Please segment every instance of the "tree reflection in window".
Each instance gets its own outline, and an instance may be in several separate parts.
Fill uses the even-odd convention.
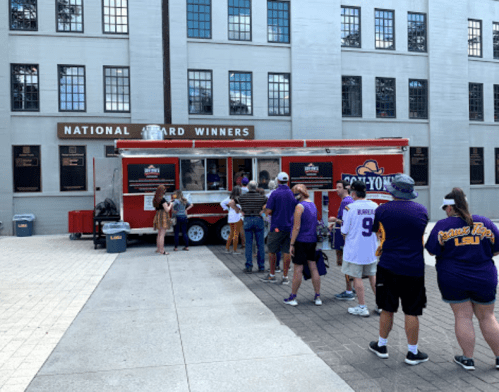
[[[229,74],[230,107],[230,115],[252,115],[252,73],[236,72],[231,71]]]
[[[499,22],[494,22],[493,25],[493,55],[494,59],[499,59]]]
[[[419,13],[408,13],[408,51],[417,52],[427,52],[426,37],[426,15]]]
[[[361,48],[361,35],[360,12],[360,8],[356,7],[341,7],[341,46],[346,47],[350,47]]]
[[[361,92],[362,88],[362,80],[360,76],[342,76],[342,117],[362,117],[362,96]]]
[[[483,98],[483,84],[479,83],[469,83],[469,119],[472,121],[484,121]]]
[[[383,10],[375,9],[375,44],[376,49],[384,49],[395,50],[395,33],[394,10]]]
[[[381,118],[396,118],[396,95],[395,78],[376,78],[376,117]]]
[[[468,22],[468,53],[469,57],[482,57],[482,24],[481,20],[477,20],[469,19]]]
[[[57,0],[57,31],[61,32],[65,31],[74,32],[83,32],[83,7],[82,0]]]
[[[494,88],[494,120],[495,122],[499,122],[499,84],[497,84],[493,86]]]
[[[37,30],[37,0],[10,0],[10,30]]]
[[[38,65],[12,64],[11,67],[11,91],[12,111],[39,111],[39,92],[38,69]]]
[[[212,82],[212,70],[189,70],[188,72],[189,114],[213,114],[212,91],[213,91]]]

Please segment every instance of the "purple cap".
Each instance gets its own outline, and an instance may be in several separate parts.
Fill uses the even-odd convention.
[[[245,177],[241,180],[242,185],[247,185],[249,183],[249,179]]]

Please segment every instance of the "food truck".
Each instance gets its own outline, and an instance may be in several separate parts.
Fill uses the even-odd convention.
[[[98,162],[94,161],[94,172],[96,197],[95,202],[109,196],[118,204],[121,219],[129,223],[133,233],[153,233],[152,224],[155,212],[152,202],[156,188],[161,184],[166,186],[168,198],[175,189],[180,189],[194,207],[189,210],[188,237],[193,245],[203,244],[213,235],[220,241],[226,241],[230,231],[227,221],[227,212],[220,207],[220,203],[244,177],[257,182],[259,187],[268,192],[269,181],[275,179],[280,171],[288,172],[291,186],[300,183],[306,184],[318,209],[318,218],[327,223],[328,216],[335,216],[341,200],[334,191],[336,181],[341,179],[349,181],[360,180],[366,182],[368,198],[380,204],[392,199],[384,188],[384,184],[392,179],[395,174],[403,172],[409,143],[408,139],[390,138],[366,140],[115,140],[115,150],[118,157],[115,168],[101,168]]]

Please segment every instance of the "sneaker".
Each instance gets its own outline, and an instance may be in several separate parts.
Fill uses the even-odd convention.
[[[381,315],[382,309],[380,308],[376,308],[378,307],[374,308],[374,312],[378,314],[379,315]]]
[[[224,252],[224,253],[229,254],[233,253],[231,251],[226,249]]]
[[[418,350],[418,354],[413,354],[413,353],[409,351],[404,362],[410,365],[416,365],[420,363],[428,361],[428,355]]]
[[[297,306],[298,304],[297,300],[296,299],[296,295],[291,294],[289,298],[284,299],[284,303],[293,306]]]
[[[475,370],[474,361],[472,358],[467,358],[463,356],[455,356],[454,358],[454,362],[460,365],[466,370]]]
[[[266,277],[261,279],[262,282],[267,283],[276,283],[277,280],[275,276],[270,276],[270,273],[269,275],[268,273]]]
[[[265,269],[259,269],[258,268],[257,273],[265,273]]]
[[[496,363],[495,368],[499,370],[499,357],[496,357]]]
[[[366,307],[362,308],[359,306],[354,307],[348,308],[348,313],[352,314],[353,315],[364,317],[369,317],[370,314],[368,308]]]
[[[369,350],[376,354],[379,357],[384,359],[388,358],[387,346],[379,346],[378,343],[379,342],[373,341],[369,343]]]
[[[346,291],[343,292],[339,294],[336,294],[335,297],[336,299],[346,301],[350,301],[355,299],[355,294],[351,293],[351,294],[346,293]]]
[[[276,273],[280,273],[283,271],[279,268],[281,267],[276,267],[275,272]],[[270,268],[265,271],[269,273],[270,273]]]
[[[281,281],[281,285],[289,285],[290,281],[289,282],[289,277],[282,277]]]
[[[320,297],[320,294],[316,294],[314,298],[314,301],[316,306],[320,306],[322,305],[322,301]]]
[[[244,267],[243,272],[247,274],[252,274],[253,270],[252,272],[252,268],[245,268]]]
[[[241,253],[242,252],[235,251],[231,253],[234,255],[240,255]],[[229,253],[231,252],[226,252]]]

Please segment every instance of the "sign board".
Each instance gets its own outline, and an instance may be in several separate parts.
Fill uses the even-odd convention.
[[[290,162],[290,188],[297,184],[303,184],[310,190],[333,189],[332,172],[332,162]]]
[[[41,171],[40,150],[40,146],[13,146],[14,192],[41,192]]]
[[[416,186],[421,186],[428,185],[428,147],[410,147],[410,175],[414,180]]]
[[[60,192],[69,191],[87,191],[86,146],[59,146],[60,172]]]
[[[166,192],[172,192],[176,189],[175,176],[175,164],[130,164],[127,166],[128,174],[128,193],[154,193],[159,185],[165,185],[166,189]]]

